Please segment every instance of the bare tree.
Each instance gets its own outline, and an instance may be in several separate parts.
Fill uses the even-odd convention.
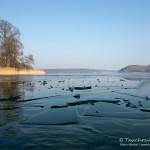
[[[20,32],[18,28],[14,26],[10,23],[6,21],[2,20],[0,20],[0,66],[3,67],[14,67],[19,69],[24,64],[22,63],[26,63],[25,64],[24,68],[25,67],[29,68],[34,62],[33,56],[32,55],[26,56],[24,57],[26,58],[22,59],[20,58],[23,58],[23,45],[20,40]],[[23,62],[25,61],[23,60],[26,59],[27,63]]]
[[[33,55],[30,54],[30,55],[22,57],[21,62],[21,67],[24,68],[28,68],[28,69],[32,68],[33,63],[34,65],[34,60]]]

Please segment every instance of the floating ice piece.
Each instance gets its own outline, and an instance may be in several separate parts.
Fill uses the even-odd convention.
[[[150,108],[142,108],[139,110],[146,112],[150,112]]]
[[[74,98],[79,99],[80,99],[80,94],[77,94],[73,96]]]
[[[125,107],[119,105],[108,103],[97,103],[93,106],[89,107],[89,109],[85,112],[84,116],[88,116],[101,117],[114,117],[121,118],[138,119],[145,119],[150,118],[150,117],[149,113],[140,112],[136,111],[132,111],[129,109]]]
[[[33,101],[41,99],[54,97],[60,96],[62,95],[53,95],[55,96],[51,96],[41,97],[28,99],[18,100],[15,102],[24,102]]]
[[[37,124],[54,125],[69,124],[76,123],[78,120],[78,115],[75,109],[71,108],[61,108],[57,109],[49,109],[34,116],[27,120],[21,123],[30,124]]]
[[[14,100],[14,101],[19,99],[20,97],[20,95],[16,96],[12,96],[7,98],[0,98],[0,101],[7,101],[8,100],[9,101]]]
[[[102,113],[99,111],[95,111],[95,113],[85,113],[84,116],[88,116],[99,117],[109,117],[120,118],[135,119],[145,119],[150,118],[150,116],[148,116],[145,114],[137,112],[111,112],[113,113],[109,112],[102,112]]]
[[[83,90],[92,89],[92,87],[90,86],[84,86],[82,87],[74,87],[75,90]]]
[[[121,100],[80,100],[82,101],[68,102],[66,103],[68,104],[64,104],[60,105],[61,104],[57,105],[53,105],[50,107],[54,109],[59,108],[64,108],[70,106],[77,106],[87,104],[94,105],[94,103],[102,102],[103,104],[103,102],[108,103],[118,104],[120,101]]]
[[[98,103],[95,105],[90,107],[88,111],[88,112],[92,112],[91,113],[96,111],[97,110],[101,112],[102,113],[103,112],[107,112],[111,113],[116,112],[128,112],[131,110],[126,108],[126,107],[112,103],[100,102],[102,103]]]

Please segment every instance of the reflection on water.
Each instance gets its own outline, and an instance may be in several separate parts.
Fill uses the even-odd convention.
[[[20,119],[20,116],[22,112],[22,109],[18,107],[18,109],[16,110],[9,110],[5,111],[7,110],[3,111],[5,110],[2,111],[1,109],[0,114],[1,114],[0,121],[0,126],[2,126],[12,122],[16,120]]]
[[[23,99],[24,93],[25,90],[32,91],[33,93],[34,89],[34,85],[35,87],[34,81],[32,84],[32,80],[33,76],[32,79],[30,76],[29,79],[25,76],[26,77],[22,76],[21,77],[19,76],[10,76],[6,77],[2,76],[4,77],[0,77],[0,88],[1,86],[0,92],[0,96],[1,100],[3,98],[7,98],[15,96],[19,96],[20,95]]]
[[[83,150],[92,149],[121,149],[120,145],[119,138],[135,138],[133,134],[134,132],[138,136],[143,136],[142,132],[139,132],[137,128],[138,126],[142,131],[142,127],[146,127],[144,133],[149,129],[146,125],[150,123],[150,116],[149,112],[150,104],[149,97],[150,81],[147,74],[145,79],[136,80],[141,75],[135,76],[129,74],[117,75],[116,73],[111,75],[96,75],[98,76],[89,75],[61,76],[50,75],[36,76],[14,76],[0,77],[0,148],[5,150],[14,149],[65,149]],[[91,89],[70,91],[69,87],[76,87],[91,86]],[[147,113],[140,110],[146,108]],[[144,138],[149,138],[146,134]],[[129,81],[128,79],[132,77]]]
[[[0,86],[1,88],[0,93],[0,97],[4,98],[8,98],[9,97],[21,95],[18,83],[16,82],[8,82],[10,81],[6,82],[7,81],[3,82],[0,82]]]
[[[0,76],[0,126],[3,126],[16,120],[19,120],[22,112],[22,107],[21,109],[20,104],[15,100],[24,99],[25,93],[25,91],[29,91],[33,92],[34,91],[34,87],[30,80],[29,81],[25,78],[18,76],[5,76],[7,77],[2,76],[1,78]],[[10,131],[12,130],[7,130]]]

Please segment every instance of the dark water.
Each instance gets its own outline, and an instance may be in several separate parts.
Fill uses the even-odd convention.
[[[108,149],[112,150],[121,149],[150,149],[150,74],[138,73],[123,74],[115,73],[110,73],[94,74],[74,74],[31,76],[1,76],[0,79],[0,150],[14,149],[17,150],[39,149],[66,150],[102,150]],[[93,89],[81,90],[76,90],[70,91],[68,87],[76,87],[91,86]],[[78,94],[81,97],[73,97]]]

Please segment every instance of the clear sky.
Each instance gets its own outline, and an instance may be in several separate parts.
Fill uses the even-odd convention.
[[[21,40],[24,45],[24,55],[33,54],[35,61],[35,68],[41,68],[45,69],[56,68],[83,68],[106,69],[119,69],[126,66],[135,64],[144,65],[150,64],[150,0],[0,0],[0,18],[8,21],[19,28],[21,32]]]

